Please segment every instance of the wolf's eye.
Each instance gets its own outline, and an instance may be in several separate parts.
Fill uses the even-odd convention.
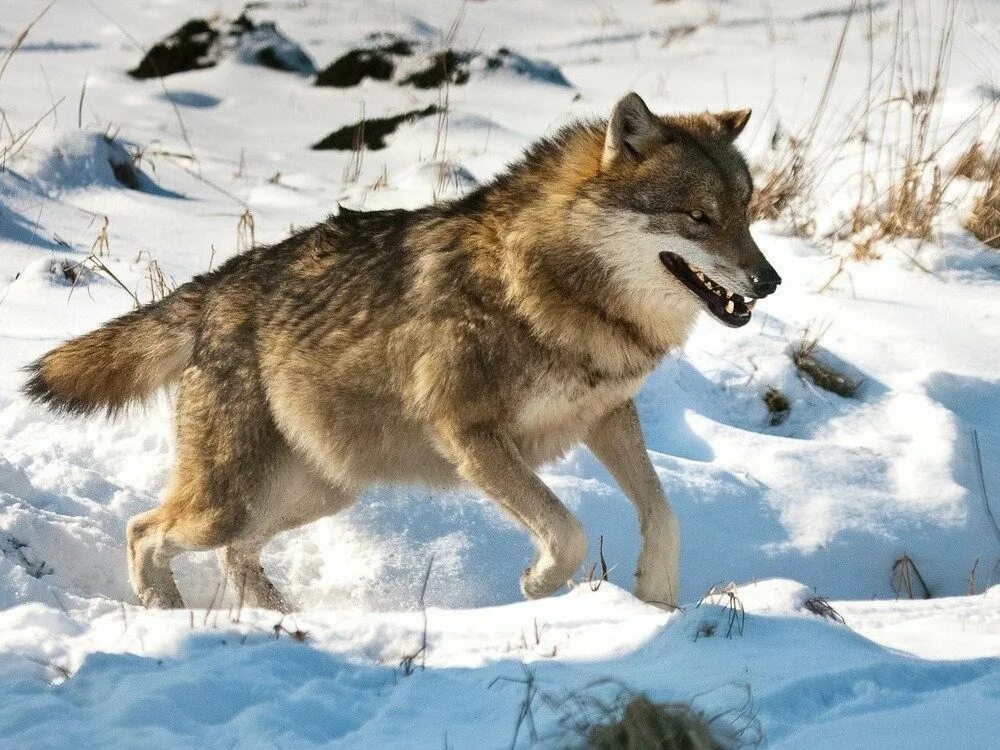
[[[695,209],[688,214],[693,220],[699,223],[708,223],[708,218],[703,210]]]

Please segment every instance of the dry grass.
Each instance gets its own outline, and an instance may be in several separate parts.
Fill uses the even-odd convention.
[[[806,376],[816,385],[821,388],[846,398],[856,397],[862,383],[861,380],[839,370],[833,365],[817,356],[819,342],[826,329],[825,328],[816,333],[812,333],[807,329],[798,343],[790,348],[790,356],[798,371]]]
[[[1000,151],[995,151],[989,159],[993,164],[984,192],[975,200],[965,222],[965,228],[981,242],[995,249],[1000,249],[1000,163]]]
[[[750,221],[766,220],[776,221],[788,213],[789,222],[798,236],[806,236],[811,233],[805,198],[811,191],[816,181],[816,173],[809,167],[808,153],[809,141],[792,135],[784,135],[778,130],[771,139],[774,148],[769,162],[757,168],[755,191],[748,207]]]
[[[951,172],[953,176],[975,181],[989,181],[993,174],[1000,166],[1000,155],[995,152],[987,152],[986,148],[981,140],[976,139],[971,144],[959,157],[953,166]]]
[[[724,585],[720,584],[713,585],[698,603],[698,607],[706,603],[722,606],[727,613],[727,623],[726,638],[731,638],[734,632],[742,637],[745,623],[745,610],[738,593],[738,586],[733,582]],[[715,636],[714,625],[712,625],[711,633],[700,629],[695,638]]]
[[[599,552],[598,561],[593,563],[590,568],[586,580],[591,590],[595,591],[599,590],[601,583],[609,580],[609,575],[610,571],[605,558],[603,550],[603,534],[599,538]],[[598,573],[598,566],[601,571]]]
[[[815,189],[834,159],[839,149],[827,145],[822,150],[823,156],[816,156],[817,139],[825,120],[832,90],[843,58],[847,35],[854,14],[853,10],[846,15],[820,97],[812,114],[805,126],[795,133],[785,133],[779,125],[771,136],[771,150],[768,159],[755,167],[755,191],[748,208],[750,221],[765,220],[775,221],[785,216],[790,227],[797,236],[812,236],[816,227],[810,216],[810,200]]]
[[[8,48],[6,54],[0,64],[0,79],[2,79],[4,73],[11,60],[25,41],[34,26],[42,19],[55,3],[55,0],[53,0],[41,10],[19,33],[12,44]]]
[[[833,607],[825,597],[816,596],[805,600],[803,605],[806,610],[825,619],[831,620],[840,624],[845,624],[845,620]]]
[[[145,279],[149,289],[149,302],[156,302],[165,298],[177,288],[177,284],[173,279],[166,276],[158,262],[147,250],[139,253],[139,260],[145,258],[147,266],[145,274]]]
[[[342,180],[345,185],[356,183],[360,177],[364,161],[365,145],[365,126],[366,118],[364,101],[360,105],[360,114],[357,129],[354,136],[353,146],[348,160],[345,165],[342,176]]]
[[[256,245],[255,226],[254,216],[248,207],[239,217],[236,232],[236,244],[237,252],[243,252],[251,249]]]
[[[545,746],[614,749],[664,748],[683,750],[714,750],[759,745],[762,740],[762,731],[753,703],[749,686],[745,686],[746,697],[745,701],[715,715],[706,714],[686,702],[658,702],[615,681],[606,679],[593,682],[583,688],[557,695],[544,694],[526,667],[526,685],[525,704],[519,726],[528,723],[529,729],[533,729],[532,700],[540,701],[557,716],[561,731],[552,736],[539,738],[533,732],[530,739]]]
[[[854,184],[852,203],[838,227],[824,227],[824,240],[846,244],[840,264],[824,289],[846,270],[847,263],[878,260],[895,241],[906,238],[923,242],[939,239],[941,215],[952,206],[952,184],[958,178],[984,183],[965,219],[965,228],[986,245],[1000,249],[1000,136],[985,144],[977,134],[997,128],[999,107],[984,104],[957,123],[944,120],[944,102],[958,29],[961,25],[961,0],[948,0],[936,5],[900,4],[890,24],[877,18],[871,2],[864,13],[868,43],[868,86],[854,103],[837,113],[826,112],[831,88],[844,53],[844,36],[854,12],[848,13],[818,105],[806,125],[793,133],[779,127],[772,133],[770,155],[754,169],[757,185],[749,209],[751,220],[783,221],[794,235],[812,238],[817,233],[812,196],[847,143],[858,143],[858,168],[843,186]],[[806,350],[801,358],[804,370],[841,390],[834,379],[816,367]],[[891,34],[891,45],[885,59],[876,59],[874,39],[881,34]],[[942,152],[961,153],[951,164],[943,161]],[[913,265],[923,268],[912,256]]]
[[[720,750],[731,745],[720,742],[705,717],[688,706],[680,703],[657,703],[640,694],[617,709],[606,723],[598,723],[585,731],[586,747],[595,750],[619,750],[645,748],[668,748],[672,750]]]
[[[103,223],[91,248],[91,255],[98,257],[110,256],[110,251],[109,226],[110,221],[108,216],[102,216]]]
[[[941,164],[941,150],[969,133],[969,125],[980,115],[981,109],[952,128],[942,127],[943,102],[959,23],[959,0],[943,2],[937,24],[932,17],[907,20],[905,5],[901,5],[894,20],[892,54],[883,69],[887,75],[871,76],[862,119],[864,124],[857,200],[842,227],[831,235],[835,239],[847,239],[852,247],[852,260],[868,261],[880,258],[878,246],[904,237],[925,241],[934,239],[950,183],[960,174],[975,169],[977,150],[972,142],[956,167],[949,169]],[[873,136],[868,129],[874,123],[877,130]]]
[[[790,413],[791,405],[787,397],[781,391],[774,387],[769,387],[762,395],[762,399],[768,411],[770,424],[773,426],[777,426],[781,424],[786,420]]]
[[[370,190],[375,191],[387,189],[390,187],[390,182],[387,164],[383,164],[382,169],[379,176],[374,183],[370,186]]]
[[[913,561],[905,552],[894,563],[892,567],[892,587],[898,599],[904,592],[909,599],[915,599],[915,593],[920,593],[923,599],[932,599],[932,593]]]

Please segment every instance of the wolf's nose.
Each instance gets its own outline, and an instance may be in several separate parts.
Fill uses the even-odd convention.
[[[754,289],[754,296],[757,298],[763,298],[775,292],[777,288],[781,283],[781,278],[771,266],[761,271],[750,274],[750,280]]]

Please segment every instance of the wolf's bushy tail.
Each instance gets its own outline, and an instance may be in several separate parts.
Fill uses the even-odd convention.
[[[195,336],[206,293],[206,285],[196,280],[183,285],[166,298],[114,319],[97,330],[64,343],[27,367],[31,376],[23,390],[29,398],[65,412],[81,414],[99,411],[114,414],[130,404],[146,399],[159,389],[179,378],[192,355]]]

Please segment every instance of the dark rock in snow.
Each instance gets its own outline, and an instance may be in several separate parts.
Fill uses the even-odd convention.
[[[396,67],[395,57],[413,55],[413,46],[411,42],[391,35],[376,34],[369,38],[375,43],[367,47],[352,49],[334,61],[319,73],[315,82],[316,86],[348,87],[357,85],[366,78],[385,81],[391,79]]]
[[[530,80],[566,87],[571,85],[556,65],[546,61],[533,59],[503,47],[489,55],[476,51],[449,49],[434,51],[425,43],[403,39],[390,34],[375,34],[368,38],[371,44],[350,50],[319,73],[315,82],[317,86],[349,87],[357,85],[367,78],[382,81],[397,80],[400,85],[424,89],[434,89],[444,84],[465,85],[476,71],[487,73],[506,70]],[[416,58],[407,63],[400,58]]]
[[[273,23],[256,23],[244,13],[234,20],[224,21],[191,20],[151,48],[136,68],[128,72],[130,76],[140,79],[163,77],[176,73],[213,67],[226,55],[233,54],[242,62],[261,65],[278,70],[308,75],[316,73],[313,61],[301,47],[280,32]]]
[[[390,117],[365,119],[357,123],[339,128],[311,147],[315,150],[357,150],[363,147],[369,150],[379,150],[387,146],[385,138],[396,130],[401,124],[437,114],[439,110],[437,106],[431,105],[421,110],[414,110]]]
[[[163,40],[152,47],[140,62],[138,66],[128,73],[134,78],[141,79],[162,77],[175,73],[191,70],[202,69],[214,66],[217,61],[213,51],[220,34],[203,19],[195,19],[186,23]]]
[[[517,75],[530,80],[566,87],[571,85],[556,65],[546,61],[530,58],[503,47],[488,55],[478,52],[458,51],[450,49],[430,55],[425,65],[400,80],[400,85],[410,85],[423,89],[436,88],[444,84],[462,85],[468,82],[474,71],[492,72],[508,70]]]
[[[411,85],[417,88],[425,89],[436,88],[447,82],[456,85],[461,85],[467,82],[470,76],[470,64],[475,57],[475,53],[459,52],[449,49],[434,54],[430,57],[426,66],[408,75],[400,81],[400,85]]]

